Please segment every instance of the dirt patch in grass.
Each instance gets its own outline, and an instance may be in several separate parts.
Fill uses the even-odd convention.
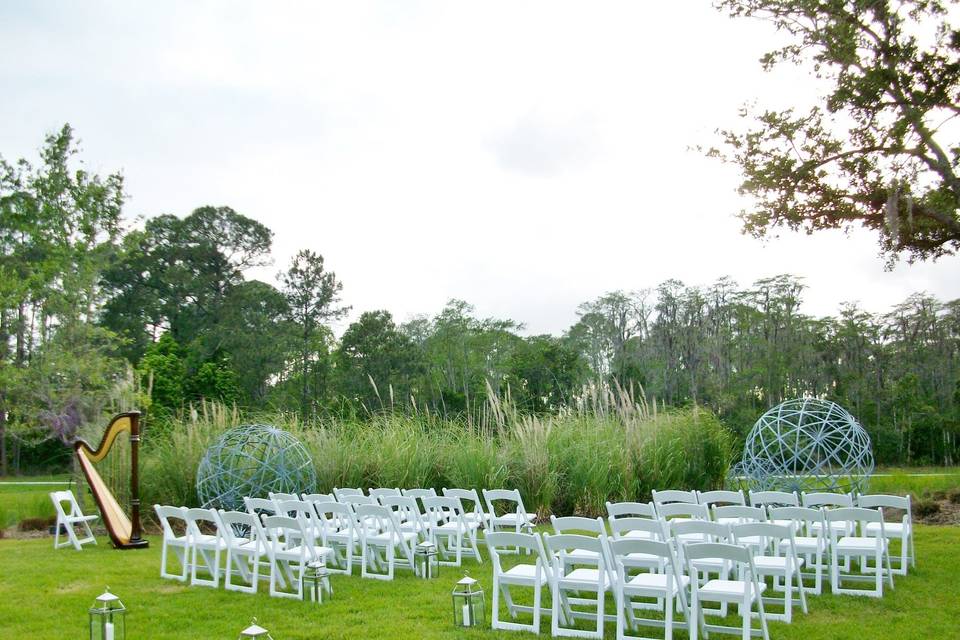
[[[914,504],[914,520],[918,523],[922,524],[943,525],[960,525],[960,504],[954,502],[949,499],[940,499],[938,500],[929,500]]]

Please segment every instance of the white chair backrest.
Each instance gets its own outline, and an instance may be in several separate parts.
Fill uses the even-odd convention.
[[[277,509],[276,505],[272,500],[260,498],[245,497],[243,498],[246,509],[250,513],[258,516],[267,515],[277,515]]]
[[[463,507],[459,499],[450,497],[424,497],[422,502],[427,514],[427,521],[441,524],[449,522],[456,522],[466,527]]]
[[[835,507],[848,508],[854,506],[853,495],[845,493],[824,492],[804,493],[801,494],[801,502],[803,507]]]
[[[381,498],[381,504],[395,512],[398,520],[402,523],[404,522],[411,526],[417,531],[425,531],[426,529],[417,501],[414,497],[400,496],[386,496]]]
[[[673,521],[668,523],[669,533],[674,538],[681,536],[697,536],[704,542],[725,542],[732,541],[730,526],[713,522],[701,520],[684,520],[682,521]]]
[[[399,488],[371,488],[368,492],[369,496],[379,503],[383,497],[390,497],[403,496]]]
[[[749,491],[749,500],[750,506],[801,506],[798,495],[794,492],[772,491]]]
[[[351,505],[337,502],[321,502],[317,503],[313,503],[314,510],[318,518],[325,536],[328,533],[342,532],[352,535],[355,528],[355,514]]]
[[[636,517],[653,519],[657,518],[656,508],[652,502],[643,503],[635,502],[620,502],[616,503],[606,502],[606,508],[610,519],[623,517],[636,518]]]
[[[588,536],[569,534],[544,534],[543,539],[547,553],[553,557],[555,577],[561,579],[564,567],[574,565],[588,565],[598,570],[606,575],[611,584],[616,580],[615,570],[609,563],[610,554],[605,536],[596,538]],[[589,554],[577,553],[586,550]]]
[[[358,495],[345,495],[338,501],[355,506],[360,505],[376,505],[380,504],[378,500],[370,496]]]
[[[299,519],[286,516],[262,516],[263,529],[269,541],[273,554],[290,549],[300,549],[301,560],[309,561],[318,560],[313,545],[302,543],[310,537],[303,529],[302,523]]]
[[[449,497],[459,499],[464,510],[465,514],[470,513],[475,514],[481,521],[485,520],[485,515],[480,497],[476,489],[442,488],[442,496]]]
[[[483,495],[487,505],[487,513],[492,517],[497,514],[496,504],[500,502],[506,503],[505,507],[507,512],[514,512],[523,516],[527,513],[523,503],[521,495],[518,490],[505,490],[501,489],[495,490],[491,490],[483,489]]]
[[[684,575],[684,571],[675,554],[672,544],[657,540],[648,540],[632,538],[623,538],[607,542],[617,582],[621,589],[631,580],[631,569],[642,568],[645,572],[650,570],[649,558],[653,556],[659,560],[659,571],[665,573],[676,588],[681,602],[685,607],[686,599],[686,589],[680,584],[680,577]]]
[[[726,519],[733,519],[737,520],[739,524],[750,522],[763,522],[767,520],[767,516],[764,507],[755,507],[736,505],[725,505],[723,506],[714,506],[713,511],[714,520],[718,522],[721,518]]]
[[[855,532],[857,524],[872,523],[880,523],[880,529],[883,534],[883,513],[882,508],[872,509],[857,507],[840,507],[832,509],[823,509],[824,518],[827,523],[838,522],[847,523],[849,526],[848,531]],[[829,527],[831,536],[834,536],[836,532],[833,527]]]
[[[214,509],[194,508],[190,508],[185,511],[188,535],[193,541],[204,535],[216,535],[219,539],[223,537],[222,524],[219,519],[218,513]],[[210,533],[205,533],[205,531],[213,531]]]
[[[552,583],[552,566],[543,543],[543,539],[537,534],[533,534],[509,532],[487,532],[484,537],[496,573],[503,573],[500,556],[507,554],[516,554],[518,550],[532,556],[535,564],[547,578],[548,584]],[[511,566],[517,563],[511,562]]]
[[[768,516],[770,520],[779,521],[791,521],[795,523],[797,532],[803,532],[803,535],[810,537],[823,537],[825,530],[825,523],[822,510],[812,508],[787,506],[789,507],[770,507],[768,510]]]
[[[336,502],[335,496],[331,493],[302,493],[301,498],[305,501],[310,502],[315,504],[327,502]]]
[[[665,522],[658,519],[638,518],[634,517],[622,518],[609,517],[607,523],[610,529],[612,537],[616,539],[627,537],[630,532],[635,531],[645,532],[650,535],[653,539],[663,541],[667,539],[667,534],[665,530]]]
[[[268,492],[269,499],[275,501],[273,502],[278,502],[294,500],[299,500],[301,499],[299,495],[294,493]]]
[[[697,491],[675,490],[653,490],[652,495],[654,504],[659,507],[660,505],[670,503],[681,503],[698,504]]]
[[[752,548],[761,550],[766,556],[771,553],[778,556],[780,550],[795,549],[794,528],[789,525],[780,525],[767,522],[753,522],[755,523],[736,524],[731,526],[734,543],[743,544],[748,539],[755,544]],[[790,546],[781,545],[780,541],[790,541]]]
[[[583,517],[573,516],[557,517],[551,514],[550,518],[555,534],[588,532],[596,536],[606,536],[606,530],[602,519],[598,517],[594,519]]]
[[[885,509],[897,509],[905,511],[905,517],[912,517],[912,508],[910,495],[904,496],[881,494],[862,494],[857,497],[857,506],[864,508],[876,508],[881,507]]]
[[[332,491],[338,502],[344,502],[346,497],[351,496],[363,496],[364,494],[363,490],[359,488],[335,488]]]
[[[49,494],[57,512],[65,519],[68,517],[83,517],[80,507],[72,490],[56,491]],[[63,508],[65,502],[68,506],[67,510]]]
[[[709,559],[719,559],[737,563],[741,569],[748,569],[751,580],[755,581],[757,576],[753,561],[753,552],[746,546],[726,543],[706,542],[704,543],[691,543],[684,546],[684,554],[688,567],[688,571],[691,576],[697,575],[697,570],[693,564],[696,560]]]
[[[402,489],[400,493],[404,496],[420,499],[424,497],[436,497],[437,493],[435,489],[431,488],[415,488],[411,489]]]
[[[657,505],[657,511],[660,518],[666,519],[670,519],[679,517],[700,520],[710,520],[709,508],[705,505],[701,505],[693,503],[670,503]]]
[[[218,513],[220,520],[223,525],[223,534],[228,544],[235,547],[248,542],[254,544],[261,542],[265,539],[261,523],[258,517],[247,512],[233,511],[227,511],[220,509]]]
[[[377,504],[355,504],[354,508],[360,529],[368,535],[378,532],[389,534],[394,541],[402,540],[399,533],[399,524],[396,518],[396,514],[388,507]]]
[[[179,537],[170,520],[181,521],[184,533],[186,533],[187,524],[186,517],[186,507],[181,507],[158,505],[154,505],[154,509],[161,526],[164,538],[169,540]]]
[[[737,505],[744,506],[746,502],[742,491],[716,490],[705,492],[697,492],[698,502],[709,506],[716,505]]]

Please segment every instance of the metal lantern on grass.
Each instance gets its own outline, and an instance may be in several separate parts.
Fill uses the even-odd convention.
[[[325,597],[329,599],[333,594],[330,579],[330,573],[323,563],[315,561],[308,564],[308,565],[302,576],[301,594],[302,600],[312,602],[319,604],[323,602]]]
[[[256,624],[256,618],[253,618],[249,627],[240,632],[239,640],[257,639],[262,640],[274,640],[267,630]]]
[[[462,579],[458,581],[452,593],[454,624],[460,627],[471,627],[483,625],[485,617],[485,607],[484,594],[477,581],[466,574]]]
[[[125,640],[125,630],[124,617],[126,613],[125,607],[117,596],[109,592],[109,586],[102,595],[96,598],[94,605],[89,610],[89,640]]]
[[[428,540],[417,544],[414,551],[415,569],[416,575],[421,578],[428,579],[437,577],[439,573],[439,560],[437,546]]]

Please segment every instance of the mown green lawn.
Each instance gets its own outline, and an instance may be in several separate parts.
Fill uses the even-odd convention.
[[[98,546],[54,551],[50,538],[30,540],[0,540],[0,624],[5,637],[58,640],[86,638],[87,608],[106,585],[128,605],[128,639],[234,639],[253,616],[279,640],[318,638],[524,638],[516,632],[493,632],[488,628],[466,632],[452,627],[450,590],[463,570],[443,567],[439,579],[425,583],[403,572],[392,583],[363,579],[358,576],[334,576],[335,599],[321,606],[267,596],[265,582],[260,593],[253,595],[183,585],[159,578],[160,541],[153,536],[149,550],[115,551],[102,536]],[[867,638],[898,640],[960,637],[957,608],[960,601],[960,527],[917,527],[918,568],[908,577],[896,579],[896,589],[879,600],[849,596],[826,595],[809,598],[810,614],[798,616],[792,625],[770,623],[772,639],[823,640]],[[489,608],[491,569],[485,553],[483,565],[466,561],[465,568],[483,584]],[[549,635],[549,618],[543,619],[542,635]],[[606,636],[614,637],[614,626],[609,624]]]
[[[70,478],[69,474],[19,477],[0,477],[0,528],[6,528],[17,524],[25,518],[48,518],[56,515],[48,494],[53,491],[69,489],[75,489],[69,482]],[[40,482],[55,482],[59,484],[27,484]]]

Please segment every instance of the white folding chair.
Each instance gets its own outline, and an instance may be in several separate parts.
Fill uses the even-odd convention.
[[[607,523],[610,529],[613,540],[630,539],[651,540],[663,542],[667,542],[669,538],[665,528],[665,522],[658,519],[636,518],[609,518]],[[654,555],[646,556],[632,553],[631,562],[632,566],[645,567],[662,572],[662,558]]]
[[[760,522],[764,522],[768,519],[764,507],[756,507],[737,505],[713,506],[713,521],[722,524],[743,524]]]
[[[490,490],[484,489],[482,493],[487,506],[486,514],[488,519],[487,531],[512,531],[517,533],[533,531],[535,516],[528,514],[523,504],[522,498],[518,490]],[[497,503],[505,503],[505,509],[501,509],[498,515]]]
[[[369,496],[379,503],[383,497],[396,497],[403,496],[399,488],[371,488],[368,492]]]
[[[314,510],[321,524],[321,538],[323,546],[331,549],[330,559],[333,563],[328,562],[327,569],[333,573],[352,574],[353,558],[355,554],[360,552],[361,538],[355,522],[355,515],[350,505],[341,503],[321,501],[313,503]]]
[[[312,562],[325,562],[332,553],[331,549],[322,545],[317,545],[310,532],[305,529],[301,519],[282,515],[280,516],[262,516],[263,529],[268,539],[268,554],[270,562],[270,595],[274,597],[302,598],[302,575],[307,565]],[[282,591],[282,582],[288,582],[293,591]]]
[[[553,561],[552,610],[558,612],[562,609],[563,615],[553,615],[551,621],[552,636],[602,638],[605,619],[605,594],[613,589],[614,573],[607,563],[606,539],[572,534],[552,535],[544,534],[545,549]],[[576,619],[595,620],[595,631],[579,630],[571,626]],[[582,598],[584,592],[597,594],[595,599]],[[579,558],[576,563],[568,562],[569,558]],[[583,610],[582,605],[587,605],[591,609]],[[571,597],[571,592],[577,596]]]
[[[826,510],[837,508],[854,508],[853,495],[844,493],[824,492],[805,493],[801,492],[801,506],[809,508],[820,508]],[[850,535],[852,530],[845,528],[847,525],[846,521],[841,520],[832,522],[830,526],[837,529],[838,534],[843,535]]]
[[[403,567],[414,571],[414,548],[417,538],[417,533],[401,530],[395,514],[390,508],[381,505],[357,504],[355,510],[361,540],[362,558],[362,567],[361,576],[384,580],[393,580],[398,553]]]
[[[713,579],[701,585],[697,579],[691,579],[691,612],[690,639],[697,640],[701,629],[705,636],[711,632],[741,634],[742,640],[747,640],[753,635],[759,635],[765,640],[769,640],[767,621],[763,606],[762,594],[764,590],[758,578],[752,554],[747,547],[723,543],[692,543],[685,546],[684,552],[688,565],[689,575],[696,575],[696,563],[705,559],[718,559],[736,567],[738,579]],[[729,604],[737,604],[742,620],[742,628],[706,623],[705,612],[701,605],[702,600],[721,603],[721,611]],[[752,628],[753,607],[756,603],[761,628]]]
[[[773,578],[773,593],[777,593],[779,580],[783,580],[783,598],[772,596],[762,598],[766,604],[777,604],[783,606],[783,613],[765,612],[768,619],[781,620],[788,623],[792,622],[793,598],[795,592],[799,595],[799,602],[803,613],[807,613],[807,605],[801,571],[805,560],[797,555],[794,527],[790,525],[780,525],[761,522],[735,525],[731,527],[735,542],[742,544],[743,539],[762,540],[759,545],[748,545],[754,552],[753,560],[759,582],[764,582],[767,575]]]
[[[322,540],[324,533],[324,525],[317,515],[313,504],[296,498],[290,500],[276,501],[278,515],[283,515],[300,520],[302,529],[309,535],[308,542],[311,544],[316,544],[318,540]]]
[[[268,541],[257,516],[245,512],[219,510],[219,517],[223,527],[223,533],[226,546],[226,560],[224,584],[225,590],[249,593],[257,593],[260,575],[260,568],[265,561],[269,567]],[[246,585],[235,583],[233,577],[235,569]]]
[[[493,567],[492,629],[531,631],[539,634],[541,615],[553,615],[556,610],[542,605],[541,589],[545,586],[552,591],[553,576],[551,564],[539,535],[510,532],[487,532],[485,539],[490,554]],[[534,563],[519,563],[505,570],[501,561],[501,554],[514,554],[516,549],[520,549],[533,556]],[[499,602],[502,593],[510,617],[515,620],[520,612],[533,614],[531,624],[501,621]],[[519,605],[514,600],[510,587],[520,587],[534,589],[533,606]]]
[[[735,491],[725,490],[714,490],[716,491],[697,492],[698,503],[711,507],[717,505],[734,505],[745,506],[746,502],[743,492],[739,490]]]
[[[386,496],[379,499],[382,505],[389,508],[395,512],[400,526],[401,531],[409,531],[417,534],[418,540],[424,540],[429,538],[429,529],[426,519],[421,515],[420,508],[415,498],[403,496]]]
[[[53,503],[56,513],[54,548],[56,549],[71,545],[77,550],[81,550],[83,544],[92,543],[96,546],[96,540],[88,523],[100,518],[98,515],[84,515],[81,511],[73,491],[63,491],[51,492],[49,495]],[[67,538],[65,542],[59,543],[61,528],[65,531]],[[78,537],[75,527],[79,527],[86,533],[83,538]],[[64,504],[68,504],[68,509],[64,510]]]
[[[421,500],[428,514],[430,540],[437,545],[441,564],[451,566],[461,566],[463,552],[472,552],[477,562],[482,562],[478,547],[478,534],[479,522],[467,522],[460,499],[449,497],[426,497]],[[455,555],[455,561],[443,560],[451,554]]]
[[[346,504],[349,504],[355,507],[358,505],[379,505],[380,503],[377,499],[369,496],[352,494],[347,494],[342,496],[339,502]]]
[[[667,503],[665,504],[656,505],[657,513],[660,519],[672,521],[701,520],[710,521],[710,512],[707,506],[694,503]]]
[[[900,555],[890,557],[898,559],[898,563],[892,564],[894,572],[899,575],[907,575],[908,566],[916,566],[913,533],[911,497],[881,494],[860,495],[857,500],[857,506],[872,509],[879,508],[904,511],[900,521],[884,521],[882,529],[889,541],[898,540],[900,544]],[[865,536],[880,536],[881,524],[872,522],[867,524],[864,530]]]
[[[632,630],[640,626],[665,628],[665,640],[672,640],[674,627],[688,630],[691,622],[686,597],[690,579],[683,573],[682,565],[678,562],[671,544],[661,541],[632,538],[622,538],[608,542],[616,577],[614,591],[616,603],[617,640],[647,640],[640,636],[633,636],[626,633],[627,626]],[[645,609],[663,611],[663,620],[639,617],[638,612]],[[637,563],[636,558],[654,558],[656,570],[650,571],[650,562]],[[684,613],[684,619],[679,621],[674,619],[674,608]],[[654,598],[656,602],[635,602],[637,598]],[[642,568],[648,571],[635,572]]]
[[[345,498],[352,496],[364,496],[364,491],[360,488],[337,488],[333,488],[333,493],[338,502],[345,502]]]
[[[658,507],[663,504],[676,503],[698,504],[697,491],[675,490],[652,490],[652,497],[654,504]]]
[[[668,523],[668,530],[672,540],[676,547],[677,554],[682,566],[688,565],[685,553],[686,546],[693,543],[732,543],[733,539],[730,526],[703,520],[675,520]],[[722,558],[700,558],[693,565],[697,572],[689,574],[691,579],[701,584],[709,580],[712,574],[716,574],[717,578],[722,580],[728,578],[733,568],[732,564],[727,560]],[[720,609],[716,612],[725,616],[727,603],[721,602]]]
[[[831,589],[833,593],[882,597],[883,593],[883,575],[887,576],[890,589],[894,587],[888,549],[889,545],[884,526],[882,509],[869,509],[857,507],[840,507],[842,508],[824,510],[824,517],[830,537]],[[855,589],[842,586],[844,581],[874,581],[874,589]],[[880,535],[866,536],[864,529],[869,523],[877,523]],[[860,572],[856,574],[849,568],[854,558],[860,559]],[[840,559],[848,561],[842,574],[839,565]],[[872,556],[875,564],[870,568],[868,560]],[[872,578],[866,574],[872,569],[874,574]]]
[[[797,492],[771,491],[748,491],[749,505],[757,507],[761,506],[768,507],[791,506],[796,507],[801,505]]]
[[[174,579],[183,582],[187,580],[190,563],[189,554],[189,538],[187,530],[186,513],[186,507],[166,506],[155,504],[154,509],[161,527],[162,533],[161,565],[160,572],[161,578]],[[167,572],[168,552],[171,548],[181,565],[181,570],[179,574]],[[183,522],[177,528],[183,530],[183,534],[179,536],[170,520]]]
[[[185,511],[188,541],[191,554],[190,569],[190,585],[208,586],[216,588],[219,584],[220,568],[220,555],[226,548],[221,522],[216,511],[212,509],[190,508]],[[206,579],[199,577],[198,571],[202,567],[211,577]]]
[[[483,509],[482,502],[476,489],[442,488],[442,495],[445,497],[450,497],[458,499],[463,507],[465,520],[470,524],[474,524],[479,528],[485,527],[487,521],[487,517]]]
[[[336,497],[331,493],[302,493],[301,498],[305,501],[315,504],[330,502],[336,502]]]
[[[655,507],[652,502],[645,503],[629,502],[624,502],[616,503],[606,502],[606,507],[608,515],[608,522],[612,524],[614,520],[627,518],[633,521],[640,519],[659,520]],[[646,528],[638,528],[636,534],[623,533],[623,537],[637,537],[650,538],[646,533]],[[625,529],[619,528],[618,531],[623,532]]]
[[[268,498],[276,503],[280,502],[296,500],[301,500],[301,496],[295,493],[268,492]]]
[[[243,499],[247,512],[258,517],[266,515],[278,515],[276,505],[272,499],[245,497]]]
[[[798,557],[802,557],[807,571],[801,574],[803,578],[813,579],[814,587],[804,587],[809,594],[820,595],[822,588],[822,573],[827,567],[824,560],[830,546],[823,520],[823,510],[803,507],[771,507],[768,512],[771,523],[784,523],[794,529],[795,533],[792,542],[781,542],[782,545],[792,545]]]

